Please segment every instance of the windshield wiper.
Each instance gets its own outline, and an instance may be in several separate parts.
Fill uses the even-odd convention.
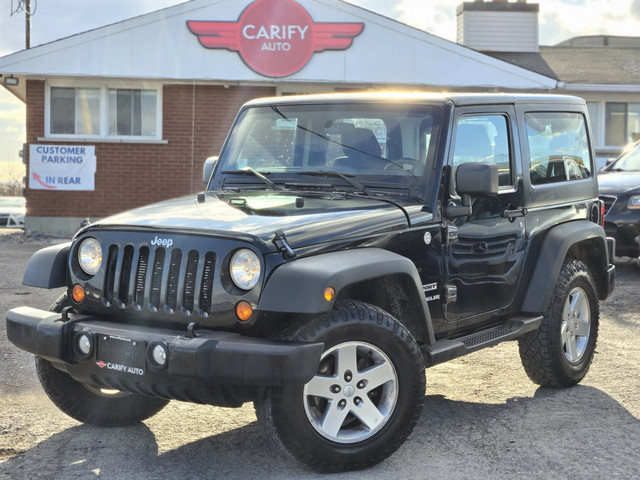
[[[222,174],[250,174],[255,176],[261,180],[267,185],[274,190],[283,190],[283,188],[272,181],[266,177],[266,176],[250,167],[245,167],[239,170],[223,171]]]
[[[362,193],[367,195],[371,195],[367,188],[362,184],[344,174],[334,170],[312,170],[310,171],[304,171],[296,172],[300,175],[316,176],[331,177],[337,177],[342,179],[351,185],[356,188]]]

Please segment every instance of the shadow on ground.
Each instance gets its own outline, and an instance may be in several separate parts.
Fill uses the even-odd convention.
[[[640,443],[640,422],[611,397],[592,387],[579,386],[564,390],[537,389],[534,398],[513,398],[502,404],[474,403],[470,401],[453,401],[440,396],[426,396],[422,417],[411,437],[391,459],[367,471],[335,475],[334,478],[436,478],[637,478],[640,474],[640,457],[636,448]],[[144,424],[121,428],[104,429],[83,425],[70,428],[0,464],[0,478],[23,479],[45,478],[49,479],[98,478],[118,479],[273,478],[322,478],[279,455],[266,439],[257,423],[253,422],[243,427],[199,440],[160,454],[154,433]]]

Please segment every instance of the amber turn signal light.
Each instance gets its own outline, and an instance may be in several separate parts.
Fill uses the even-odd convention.
[[[240,302],[236,304],[235,311],[236,316],[240,321],[244,322],[248,321],[251,317],[253,313],[253,308],[248,302],[244,301],[240,301]]]
[[[331,302],[335,297],[335,289],[332,287],[327,287],[324,292],[324,297],[326,301]]]
[[[73,286],[72,291],[72,296],[73,300],[77,303],[82,303],[85,297],[85,291],[84,289],[81,285],[77,284]]]

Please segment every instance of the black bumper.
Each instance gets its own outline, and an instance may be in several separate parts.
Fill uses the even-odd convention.
[[[274,386],[307,382],[316,373],[323,347],[323,343],[285,343],[247,337],[234,333],[198,329],[193,337],[188,336],[186,331],[171,330],[103,321],[87,316],[69,314],[67,321],[59,314],[27,307],[20,307],[7,312],[7,335],[10,341],[20,348],[47,359],[78,381],[103,388],[113,388],[134,393],[211,404],[234,406],[248,400],[242,396],[251,392],[253,387]],[[167,362],[161,368],[152,361],[150,349],[160,343],[166,348]],[[84,356],[74,343],[79,333],[87,333],[92,342],[89,354]]]

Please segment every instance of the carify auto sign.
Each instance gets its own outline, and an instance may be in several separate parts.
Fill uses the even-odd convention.
[[[243,61],[253,70],[262,75],[272,77],[283,77],[296,73],[308,63],[313,54],[328,50],[346,50],[351,46],[353,39],[363,31],[364,23],[337,23],[315,22],[304,8],[293,0],[257,0],[252,3],[242,12],[237,21],[187,21],[187,26],[192,33],[198,36],[201,45],[210,49],[225,49],[238,52]]]

